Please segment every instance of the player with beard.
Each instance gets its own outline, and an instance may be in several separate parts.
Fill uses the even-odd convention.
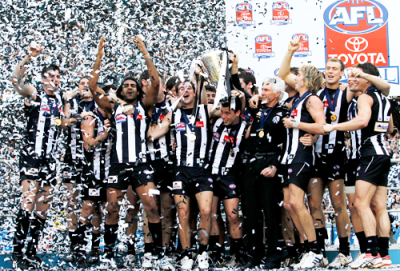
[[[313,220],[304,203],[304,197],[309,183],[311,170],[314,163],[314,151],[312,146],[305,146],[299,139],[307,133],[316,134],[323,134],[323,125],[325,121],[322,101],[313,93],[320,89],[323,79],[321,72],[315,67],[307,65],[301,67],[297,76],[290,73],[290,62],[294,53],[299,47],[299,39],[294,39],[289,44],[288,51],[285,56],[280,67],[279,76],[288,84],[294,88],[300,94],[287,106],[290,110],[290,118],[284,118],[284,125],[288,130],[288,134],[286,144],[286,150],[281,163],[286,167],[284,176],[289,188],[289,201],[292,208],[287,211],[295,211],[290,213],[291,217],[298,216],[293,221],[298,229],[302,228],[305,232],[305,237],[308,241],[308,247],[300,262],[296,267],[299,268],[312,268],[320,265],[323,256],[318,245]]]
[[[44,67],[41,73],[42,79],[42,88],[38,89],[25,82],[26,65],[30,64],[32,59],[38,57],[43,50],[42,46],[35,44],[31,44],[29,52],[14,70],[11,80],[17,92],[29,100],[32,105],[27,120],[27,131],[24,137],[24,146],[21,150],[20,163],[20,181],[23,198],[21,208],[17,215],[16,224],[16,230],[13,241],[14,250],[12,255],[13,267],[24,269],[45,267],[36,254],[39,239],[44,227],[53,192],[53,187],[56,183],[56,142],[60,134],[61,128],[65,129],[71,122],[63,117],[64,104],[59,92],[61,76],[59,67],[53,64]],[[22,251],[29,229],[31,238],[24,257]],[[66,92],[65,97],[74,97]]]
[[[97,84],[101,60],[104,55],[104,38],[101,39],[96,60],[89,85],[96,102],[104,111],[111,113],[112,129],[115,129],[115,134],[107,190],[107,211],[105,227],[105,256],[101,259],[104,264],[103,268],[116,267],[113,250],[117,236],[118,224],[119,203],[124,196],[129,185],[135,189],[148,215],[150,231],[154,240],[157,256],[161,254],[162,244],[162,232],[160,218],[155,198],[153,196],[155,189],[153,170],[147,163],[145,134],[147,129],[147,108],[156,102],[160,83],[157,71],[143,42],[139,37],[135,36],[134,44],[138,46],[146,61],[152,83],[144,98],[143,92],[138,82],[134,79],[129,77],[124,79],[116,94],[124,102],[111,102],[102,89]]]
[[[387,178],[390,167],[390,157],[386,149],[384,142],[386,134],[392,133],[393,129],[393,121],[390,110],[390,102],[376,86],[373,79],[379,76],[379,72],[376,66],[370,63],[364,63],[351,70],[351,75],[356,78],[352,83],[352,87],[351,91],[355,92],[360,91],[363,93],[358,99],[357,103],[358,113],[356,117],[349,121],[337,124],[328,124],[324,126],[324,130],[329,133],[336,131],[353,131],[361,129],[361,141],[359,165],[357,171],[355,190],[355,199],[354,206],[361,219],[366,238],[366,253],[362,255],[358,266],[352,265],[351,268],[378,268],[392,265],[388,253],[390,225],[389,217],[386,209],[387,189]]]

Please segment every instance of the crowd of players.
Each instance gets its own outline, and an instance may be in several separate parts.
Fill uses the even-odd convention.
[[[291,41],[279,71],[279,77],[265,77],[258,94],[253,76],[238,68],[239,57],[232,53],[227,85],[228,97],[220,100],[218,107],[214,107],[212,88],[198,67],[192,79],[172,78],[167,81],[158,72],[144,44],[137,35],[133,43],[138,47],[147,65],[139,78],[125,77],[119,87],[98,85],[104,54],[104,38],[99,42],[97,58],[90,76],[79,79],[79,92],[61,92],[61,71],[54,63],[42,69],[42,85],[39,89],[25,82],[25,70],[44,48],[31,46],[28,54],[15,68],[11,79],[17,92],[26,98],[25,109],[27,128],[20,154],[20,179],[23,201],[18,215],[12,259],[15,268],[38,268],[45,265],[36,255],[37,245],[45,223],[56,180],[57,142],[62,129],[67,131],[67,151],[64,157],[63,181],[68,190],[68,227],[70,239],[70,253],[65,260],[81,268],[100,262],[99,268],[108,269],[117,267],[114,254],[122,199],[127,196],[129,204],[123,224],[128,236],[128,251],[124,264],[128,269],[135,266],[135,236],[139,203],[145,211],[145,253],[141,264],[143,268],[173,269],[175,264],[186,270],[191,270],[195,262],[200,269],[208,269],[211,262],[217,266],[253,268],[259,266],[269,269],[280,268],[282,239],[288,252],[283,265],[303,269],[321,266],[363,268],[373,268],[392,265],[388,253],[390,222],[386,209],[387,183],[390,160],[384,141],[386,134],[394,131],[389,102],[385,96],[389,93],[390,85],[380,78],[377,68],[370,63],[358,64],[348,71],[348,85],[339,83],[346,67],[339,59],[329,59],[324,74],[310,65],[290,69],[291,58],[300,45],[298,40]],[[329,264],[325,256],[324,241],[327,236],[321,202],[327,186],[334,209],[340,245],[338,256]],[[221,249],[225,241],[219,236],[224,232],[219,208],[221,200],[224,206],[229,236],[230,255],[227,259]],[[349,248],[351,221],[360,244],[360,254],[353,260]],[[86,258],[85,237],[89,231],[93,234],[90,255]],[[104,219],[104,254],[100,256],[99,243]],[[176,224],[179,238],[179,247],[176,252],[172,244]],[[78,198],[84,199],[80,216],[75,215]],[[346,156],[346,135],[351,141],[351,152]],[[27,232],[31,237],[23,254]],[[352,222],[347,212],[347,195]],[[243,211],[243,222],[238,216]],[[268,249],[263,244],[264,234]],[[304,204],[306,195],[309,208]],[[282,101],[286,91],[288,98]]]

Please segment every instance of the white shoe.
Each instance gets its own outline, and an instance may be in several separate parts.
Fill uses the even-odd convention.
[[[324,256],[320,264],[320,267],[327,267],[329,264],[329,262],[327,258],[325,257]]]
[[[292,264],[291,267],[295,269],[297,269],[301,268],[301,265],[305,263],[303,262],[305,262],[307,257],[308,257],[308,252],[306,253],[305,251],[300,257],[300,262],[298,263]]]
[[[208,253],[205,251],[201,254],[197,255],[197,260],[196,258],[197,264],[199,269],[208,269],[209,267],[209,262],[208,264],[209,257]]]
[[[351,255],[347,256],[341,253],[339,253],[335,258],[328,266],[328,268],[335,268],[344,267],[351,263],[353,260]]]
[[[165,256],[159,261],[159,265],[162,270],[172,270],[174,271],[175,269],[173,265],[172,264],[172,259],[171,259],[166,256]]]
[[[104,258],[100,258],[100,265],[96,268],[102,270],[116,269],[117,267],[116,260],[115,262],[114,258],[109,259],[105,257]]]
[[[354,259],[348,266],[349,267],[353,269],[357,269],[360,268],[361,264],[362,264],[362,260],[365,254],[366,253],[359,253]]]
[[[125,257],[124,267],[125,266],[127,268],[135,268],[135,265],[136,259],[135,255],[129,254]]]
[[[152,253],[149,252],[144,254],[142,264],[142,268],[153,268],[152,259]]]
[[[184,270],[192,270],[193,265],[193,261],[191,258],[190,260],[188,256],[185,256],[185,257],[181,259],[180,264],[181,262],[181,269]]]
[[[310,268],[314,268],[319,266],[323,258],[323,255],[321,254],[317,254],[311,251],[309,252],[307,257],[304,261],[300,266],[299,268],[302,269]]]

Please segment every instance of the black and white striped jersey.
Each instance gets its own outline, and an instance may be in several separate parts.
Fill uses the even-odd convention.
[[[147,141],[147,146],[151,161],[162,159],[168,159],[169,154],[172,152],[172,148],[171,133],[169,132],[164,135],[153,142]],[[156,104],[155,108],[153,109],[149,129],[155,128],[162,122],[166,114],[171,111],[170,103],[165,99],[162,103]]]
[[[373,105],[371,109],[371,118],[369,122],[367,127],[361,129],[362,143],[360,150],[361,157],[364,157],[376,155],[385,155],[389,156],[389,154],[385,147],[385,143],[384,143],[386,135],[389,125],[391,110],[391,105],[388,99],[378,90],[372,86],[366,90],[365,94],[371,96],[373,100]]]
[[[111,124],[115,134],[113,144],[113,148],[111,162],[112,164],[125,163],[146,163],[147,159],[146,154],[147,149],[146,140],[147,125],[146,120],[147,117],[144,105],[141,101],[136,101],[134,108],[134,114],[128,116],[124,114],[122,105],[118,103],[114,103],[114,111],[111,120]]]
[[[349,132],[350,136],[350,141],[351,145],[348,154],[348,160],[359,159],[360,157],[361,137],[361,129],[357,129],[359,130],[351,131]],[[348,113],[347,117],[349,121],[357,117],[358,116],[357,103],[357,97],[354,97],[352,100],[348,109]]]
[[[79,165],[84,157],[84,153],[83,140],[81,136],[80,123],[79,121],[67,129],[67,135],[66,152],[64,161],[68,164],[72,164]],[[71,112],[71,118],[81,114],[82,112],[95,111],[95,101],[86,101],[82,100],[78,97],[66,102],[71,104],[70,110]]]
[[[213,134],[211,142],[209,160],[212,167],[212,174],[225,174],[235,165],[236,161],[240,161],[240,154],[244,144],[245,136],[247,125],[245,121],[241,121],[235,125],[225,126],[221,117],[215,123],[213,127]]]
[[[103,142],[101,142],[98,146],[90,148],[89,150],[84,149],[84,154],[85,158],[83,162],[84,165],[83,170],[85,176],[92,175],[96,180],[101,181],[107,180],[110,163],[110,156],[111,152],[109,148],[111,144],[111,135],[109,135],[107,139]],[[104,121],[105,119],[97,107],[92,110],[93,113],[95,125],[93,138],[95,138],[99,136],[104,133]],[[85,135],[85,131],[81,130],[83,138]]]
[[[298,163],[302,164],[307,163],[310,165],[314,165],[314,146],[305,146],[300,142],[300,138],[306,134],[306,132],[297,128],[287,129],[286,150],[281,163],[286,165]],[[306,104],[309,97],[314,95],[310,92],[304,94],[304,99],[301,100],[290,112],[290,116],[297,121],[308,123],[315,123],[311,115],[306,108]],[[295,106],[297,100],[303,98],[303,97],[298,97],[293,101]]]
[[[349,104],[347,100],[347,93],[348,89],[342,91],[339,89],[331,89],[325,88],[317,92],[317,97],[318,95],[324,105],[324,111],[326,119],[326,124],[335,124],[347,121],[347,111]],[[342,131],[338,131],[334,130],[326,135],[320,135],[315,145],[315,153],[329,154],[341,152],[345,152],[345,133]],[[336,100],[336,106],[334,112],[330,110],[329,104],[330,102],[332,106]],[[328,91],[330,100],[329,102],[326,93]],[[336,120],[332,120],[332,115],[333,117]]]
[[[31,101],[32,105],[30,113],[28,114],[27,125],[27,130],[24,141],[25,145],[23,149],[28,155],[40,158],[51,158],[56,148],[56,143],[61,131],[61,120],[63,109],[63,100],[60,94],[56,93],[53,95],[49,95],[42,89],[36,94],[36,101]]]
[[[195,120],[192,114],[192,109],[177,109],[173,115],[174,132],[176,143],[176,158],[178,166],[197,167],[205,166],[208,159],[208,143],[209,133],[208,135],[209,119],[207,105],[200,104],[198,107],[198,112]],[[190,123],[193,124],[194,132],[194,137],[184,117],[185,113]]]

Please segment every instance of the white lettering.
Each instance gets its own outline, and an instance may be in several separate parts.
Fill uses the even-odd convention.
[[[350,22],[350,18],[346,7],[337,7],[335,12],[329,24],[332,25],[336,25],[339,23],[347,24]]]
[[[377,63],[381,62],[385,64],[386,64],[386,61],[382,53],[379,53],[375,63],[377,64]]]
[[[342,61],[345,63],[343,64],[347,64],[348,60],[348,56],[345,54],[340,54],[338,57],[340,60],[343,56],[345,60],[342,59]]]
[[[333,58],[337,58],[338,55],[336,54],[329,54],[328,57],[328,59]]]
[[[353,55],[349,54],[348,55],[351,61],[352,66],[353,65],[356,63],[354,62],[357,55],[358,54],[354,54],[352,58],[352,56]]]
[[[376,54],[378,53],[369,53],[367,54],[370,58],[370,62],[373,63],[374,63],[374,56],[378,55]]]
[[[357,58],[358,63],[364,63],[368,61],[368,58],[366,54],[362,53],[358,55]],[[361,57],[364,57],[364,60],[361,60]]]
[[[351,18],[350,19],[350,24],[355,25],[359,24],[358,23],[358,19],[362,19],[364,18],[365,8],[366,10],[365,6],[352,6],[354,7],[350,7]]]
[[[383,18],[376,18],[375,15],[375,7],[373,6],[368,6],[366,7],[367,13],[367,18],[368,24],[379,24],[383,23]],[[381,13],[383,12],[381,11],[380,11]]]

